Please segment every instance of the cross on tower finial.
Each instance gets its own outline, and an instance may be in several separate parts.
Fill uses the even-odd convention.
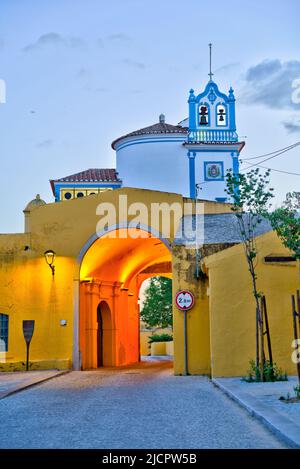
[[[212,81],[212,77],[213,75],[211,67],[212,63],[212,43],[209,43],[209,70],[210,70],[208,75],[210,76],[210,81]]]

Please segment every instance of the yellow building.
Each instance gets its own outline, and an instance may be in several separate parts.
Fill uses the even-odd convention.
[[[203,200],[205,227],[204,244],[201,249],[201,266],[206,275],[196,278],[196,250],[181,235],[181,227],[192,219],[195,208],[194,201],[177,194],[138,189],[121,188],[45,205],[38,197],[25,208],[25,233],[0,235],[0,301],[1,337],[0,370],[24,370],[26,351],[22,328],[22,320],[35,320],[35,327],[30,349],[30,369],[92,369],[101,366],[123,366],[140,360],[139,289],[145,279],[155,275],[170,275],[173,280],[173,294],[182,289],[189,289],[195,295],[195,304],[188,314],[188,364],[190,374],[211,374],[215,376],[229,376],[244,375],[255,352],[255,308],[251,290],[250,279],[243,250],[232,230],[233,222],[229,204]],[[291,362],[292,322],[290,308],[290,296],[299,286],[299,273],[296,263],[271,229],[264,225],[257,237],[259,255],[257,271],[260,290],[266,293],[274,357],[277,364],[289,373],[293,373],[295,365]],[[174,372],[180,375],[184,370],[184,314],[177,309],[174,301]],[[171,207],[177,210],[190,203],[191,215],[172,217],[170,227],[164,217],[149,218],[153,205],[161,209]],[[101,225],[108,209],[114,209],[115,223]],[[139,222],[135,223],[138,207],[146,207],[139,214]],[[44,255],[47,251],[55,255],[54,260]],[[129,210],[124,211],[124,199]]]

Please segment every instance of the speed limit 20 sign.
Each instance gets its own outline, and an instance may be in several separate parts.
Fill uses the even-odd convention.
[[[175,301],[177,308],[183,311],[186,311],[192,308],[194,304],[194,296],[190,291],[186,290],[180,290],[176,295]]]

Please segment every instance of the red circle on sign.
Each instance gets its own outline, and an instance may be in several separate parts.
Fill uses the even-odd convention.
[[[195,302],[194,296],[190,291],[186,290],[180,290],[176,295],[175,300],[177,308],[183,311],[186,311],[190,309],[194,306],[194,302]],[[190,302],[191,303],[187,306],[184,306],[185,302],[184,303],[184,299],[186,296],[189,298]],[[183,299],[182,301],[179,300]]]

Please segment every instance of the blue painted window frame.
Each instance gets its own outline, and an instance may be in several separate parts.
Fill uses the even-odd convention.
[[[9,318],[8,314],[0,313],[0,352],[7,352],[8,350],[8,345],[9,327]],[[4,343],[4,348],[3,345],[3,341]]]

